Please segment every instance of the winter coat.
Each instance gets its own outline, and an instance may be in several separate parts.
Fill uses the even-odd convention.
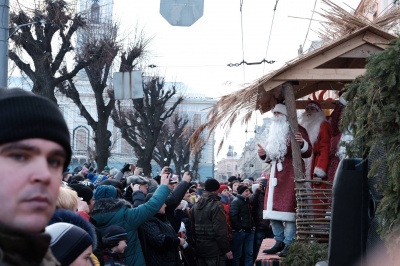
[[[230,216],[230,206],[232,201],[235,197],[232,196],[228,197],[221,194],[219,194],[217,195],[221,198],[220,200],[223,205],[225,211],[227,222],[229,229],[229,240],[232,240],[232,230]]]
[[[146,256],[145,254],[146,265],[150,265],[155,266],[159,265],[168,266],[176,266],[180,265],[180,259],[179,255],[178,248],[180,244],[180,240],[165,215],[161,214],[156,214],[155,216],[144,223],[140,228],[143,232],[145,237],[146,245]]]
[[[35,234],[18,231],[8,228],[0,224],[0,265],[5,266],[23,265],[26,266],[50,266],[61,265],[53,255],[49,247],[51,239],[50,235],[43,233],[39,233]]]
[[[280,164],[275,161],[271,161],[271,169],[269,181],[266,190],[266,203],[264,209],[264,219],[270,219],[284,221],[295,221],[295,210],[296,206],[295,189],[294,174],[293,161],[290,137],[288,134],[287,151],[282,162],[282,170],[277,166]],[[298,130],[301,134],[304,140],[304,143],[300,150],[302,158],[307,158],[311,156],[312,152],[312,147],[307,132],[303,126],[299,126]],[[261,159],[265,162],[266,158]],[[303,166],[303,173],[304,171],[304,164]],[[268,155],[268,150],[266,152]]]
[[[229,233],[225,212],[219,197],[215,194],[205,191],[200,199],[191,209],[191,217],[192,235],[196,245],[195,248],[197,256],[202,257],[214,257],[224,255],[230,251],[230,245],[228,237]]]
[[[270,223],[270,221],[266,219],[263,219],[263,208],[264,204],[265,192],[258,188],[255,191],[250,197],[250,205],[252,210],[254,221],[256,228],[261,229],[269,229]]]
[[[103,235],[107,227],[111,225],[118,225],[124,228],[127,232],[127,247],[124,254],[125,256],[125,263],[130,266],[134,265],[141,266],[146,265],[140,244],[137,231],[138,227],[156,214],[164,203],[170,191],[166,185],[161,185],[156,191],[148,202],[139,206],[136,208],[132,208],[130,203],[122,199],[113,199],[107,198],[96,201],[92,214],[92,219],[95,220],[95,225]]]
[[[191,185],[191,184],[185,181],[181,181],[170,194],[165,202],[166,206],[165,210],[167,218],[171,224],[177,234],[179,230],[179,229],[181,225],[182,219],[176,219],[175,210],[181,202],[187,191]]]
[[[241,195],[239,193],[233,201],[232,201],[230,209],[230,215],[232,230],[234,231],[238,231],[242,230],[249,231],[254,228],[254,221],[253,221],[251,212],[249,204],[249,198],[245,198]]]

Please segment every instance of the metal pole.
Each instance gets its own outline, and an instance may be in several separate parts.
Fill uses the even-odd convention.
[[[1,19],[0,26],[0,87],[5,88],[9,87],[8,86],[8,47],[9,25],[9,0],[0,0],[0,17],[1,15],[0,21]]]

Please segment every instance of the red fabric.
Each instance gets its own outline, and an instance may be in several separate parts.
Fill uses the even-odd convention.
[[[230,242],[233,238],[232,237],[232,230],[230,216],[230,203],[225,203],[221,201],[222,204],[224,208],[226,215],[227,222],[229,231],[229,240]]]
[[[83,218],[87,221],[89,221],[90,217],[89,214],[83,211],[78,211],[77,213]]]
[[[331,132],[330,154],[330,163],[328,169],[328,176],[327,180],[332,181],[334,180],[334,177],[338,166],[340,161],[340,158],[336,155],[339,149],[339,144],[342,134],[342,133],[339,128],[340,121],[342,117],[342,114],[344,106],[343,105],[338,103],[335,107],[331,115],[329,121],[330,119],[332,134]]]
[[[328,121],[323,121],[320,126],[320,130],[316,141],[313,145],[313,158],[311,170],[311,177],[313,177],[314,171],[316,167],[323,171],[326,175],[328,168],[330,156],[329,153],[330,152],[331,130],[331,126]]]
[[[269,192],[269,186],[272,178],[277,178],[277,185],[274,187],[273,204],[272,210],[280,212],[288,212],[295,213],[296,204],[295,191],[294,173],[292,153],[290,139],[288,139],[287,148],[287,152],[282,163],[283,169],[281,172],[278,172],[277,167],[275,167],[275,176],[271,176],[268,183],[266,190],[265,196],[268,200]],[[303,127],[299,125],[299,131],[302,135],[304,139],[308,144],[308,150],[304,153],[301,154],[303,158],[307,158],[311,156],[312,150],[312,146],[309,139],[307,132]],[[304,164],[303,166],[303,172],[304,170]]]

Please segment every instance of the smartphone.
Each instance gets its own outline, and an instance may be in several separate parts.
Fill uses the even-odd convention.
[[[202,196],[202,192],[203,192],[202,188],[197,188],[196,192],[196,196]]]

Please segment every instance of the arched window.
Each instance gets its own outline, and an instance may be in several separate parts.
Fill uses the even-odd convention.
[[[100,7],[98,3],[93,3],[91,7],[90,22],[94,24],[99,24],[100,22]]]
[[[82,126],[78,126],[74,131],[74,146],[75,150],[87,150],[89,139],[89,133],[88,129]]]

